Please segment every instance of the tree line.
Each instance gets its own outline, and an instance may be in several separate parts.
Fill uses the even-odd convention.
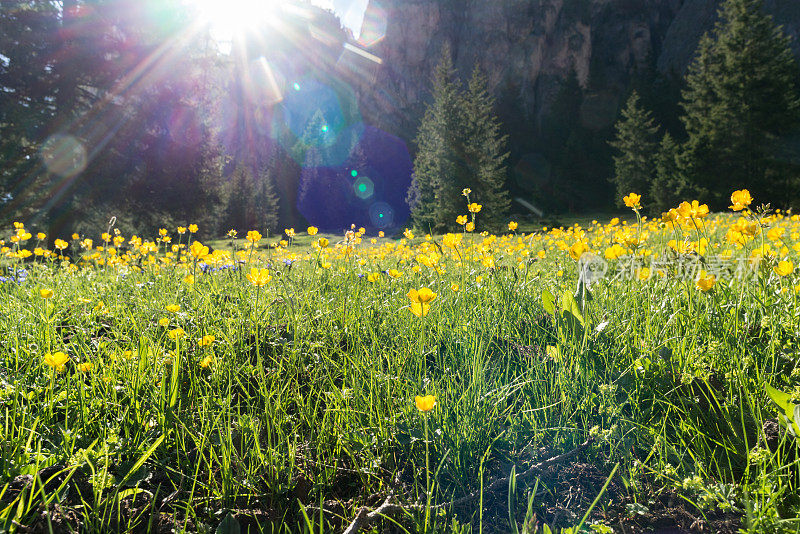
[[[159,227],[196,222],[208,234],[222,235],[230,229],[268,232],[306,222],[298,206],[321,211],[341,226],[360,203],[352,194],[351,171],[361,176],[372,158],[354,138],[340,168],[331,169],[326,162],[339,145],[329,146],[328,118],[320,110],[292,132],[268,95],[253,94],[251,60],[265,54],[264,46],[252,40],[224,55],[213,44],[208,31],[195,28],[191,4],[177,0],[8,0],[0,10],[0,225],[19,219],[52,235],[95,234],[114,215],[125,233],[152,232]],[[638,192],[655,214],[692,195],[721,209],[730,190],[748,188],[758,200],[788,207],[800,201],[800,76],[786,36],[763,11],[762,0],[724,0],[716,28],[703,38],[685,77],[656,72],[653,63],[632,75],[631,92],[614,129],[590,130],[581,114],[594,74],[582,85],[574,71],[566,76],[534,135],[521,135],[524,116],[508,107],[513,98],[499,90],[497,100],[491,95],[485,75],[476,69],[464,84],[454,70],[451,50],[446,46],[432,79],[432,94],[410,147],[415,159],[407,198],[413,225],[428,232],[458,228],[456,217],[465,213],[463,189],[472,190],[471,200],[484,206],[478,217],[478,229],[498,230],[509,218],[512,197],[523,197],[548,212],[606,209],[629,192]],[[334,88],[342,85],[335,70],[340,46],[302,51],[287,41],[272,49],[290,81],[308,76]],[[314,30],[346,40],[333,15],[315,22]],[[357,115],[357,102],[349,103],[344,114]],[[346,101],[340,86],[335,99]],[[308,31],[297,25],[290,34]]]
[[[727,0],[722,4],[719,20],[712,31],[701,39],[695,59],[688,69],[682,94],[680,120],[683,128],[674,133],[663,131],[636,91],[632,92],[616,126],[616,135],[613,145],[619,153],[614,157],[616,194],[619,203],[628,192],[644,193],[652,213],[661,213],[689,197],[698,198],[717,209],[724,209],[731,190],[747,189],[760,201],[784,208],[797,205],[800,195],[800,86],[797,62],[790,49],[790,38],[764,13],[762,0]]]
[[[542,158],[536,161],[535,188],[524,193],[549,212],[574,211],[622,206],[622,197],[631,192],[642,193],[648,210],[657,214],[692,196],[723,210],[731,190],[748,188],[760,200],[785,208],[800,202],[800,100],[798,66],[790,47],[790,38],[764,13],[762,0],[724,0],[714,29],[703,37],[684,80],[656,73],[652,66],[634,74],[630,94],[607,144],[605,132],[590,132],[582,123],[580,115],[584,92],[573,70],[564,80],[534,144]],[[464,212],[460,197],[461,187],[471,187],[475,198],[485,205],[482,219],[487,228],[495,227],[507,216],[510,183],[508,137],[501,133],[502,126],[494,113],[492,99],[485,97],[484,79],[476,72],[465,92],[453,80],[451,54],[447,48],[433,76],[433,94],[418,131],[414,181],[409,196],[414,224],[426,229],[453,229],[457,212]],[[646,104],[658,107],[664,126],[660,125]]]

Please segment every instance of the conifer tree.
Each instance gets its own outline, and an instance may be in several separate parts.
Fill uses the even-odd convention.
[[[622,206],[622,197],[632,192],[640,194],[644,191],[649,191],[656,174],[654,155],[657,151],[658,143],[655,136],[658,130],[650,113],[641,106],[638,94],[635,90],[629,98],[623,111],[622,116],[616,125],[616,138],[611,144],[619,153],[614,159],[615,173],[613,180],[616,186],[616,201],[618,206]]]
[[[414,163],[414,173],[407,200],[411,209],[411,217],[414,225],[427,230],[441,230],[452,225],[462,207],[460,203],[462,199],[457,184],[458,155],[457,150],[459,129],[460,103],[459,87],[454,79],[455,75],[449,46],[445,46],[441,59],[434,72],[433,79],[433,101],[425,111],[416,139],[418,150]]]
[[[785,198],[788,192],[785,187],[787,170],[785,165],[776,161],[772,154],[779,139],[798,124],[800,105],[797,83],[798,68],[789,46],[790,40],[763,10],[763,0],[725,0],[720,10],[720,19],[713,31],[701,40],[696,58],[688,71],[682,106],[685,112],[682,118],[688,137],[679,160],[694,191],[705,200],[715,202],[720,209],[732,189],[748,188],[756,197],[765,201]]]
[[[464,156],[471,180],[463,186],[472,189],[476,200],[484,206],[478,220],[480,226],[496,230],[506,222],[510,201],[505,185],[507,173],[506,164],[509,154],[506,148],[508,137],[500,133],[500,122],[494,114],[494,99],[489,93],[485,76],[475,67],[464,98],[463,110],[464,118]]]
[[[675,207],[682,201],[686,199],[688,194],[684,178],[680,170],[677,160],[679,152],[679,145],[667,131],[662,139],[655,157],[655,177],[649,189],[649,195],[651,202],[651,210],[655,216]]]

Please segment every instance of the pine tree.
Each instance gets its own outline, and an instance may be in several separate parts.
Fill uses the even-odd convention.
[[[276,171],[273,167],[261,169],[258,175],[253,200],[253,207],[255,223],[254,227],[267,236],[267,232],[274,232],[278,226],[278,216],[279,200],[275,190],[275,184],[274,176]]]
[[[655,162],[653,156],[657,152],[658,144],[655,136],[658,130],[650,113],[641,106],[638,94],[635,90],[629,98],[619,120],[616,125],[616,138],[611,144],[619,153],[614,159],[615,173],[613,180],[616,186],[616,201],[618,206],[623,206],[622,197],[632,192],[640,194],[645,191],[649,191],[656,174]]]
[[[464,118],[464,158],[472,179],[463,186],[472,189],[475,200],[482,204],[483,208],[478,219],[480,226],[496,230],[506,222],[510,201],[505,185],[507,174],[506,162],[510,154],[506,149],[508,137],[500,133],[500,122],[494,114],[494,99],[489,93],[486,79],[476,66],[473,72],[464,100],[463,108]]]
[[[566,77],[562,82],[556,95],[549,113],[543,122],[541,134],[543,153],[552,167],[552,177],[550,187],[540,193],[539,203],[549,210],[566,210],[573,211],[580,206],[579,198],[584,185],[580,175],[580,166],[575,164],[575,159],[582,152],[582,127],[580,117],[580,111],[583,101],[583,90],[574,69],[571,69]]]
[[[14,1],[3,2],[0,12],[0,224],[7,217],[18,217],[24,220],[31,214],[31,207],[36,207],[32,200],[38,188],[45,189],[44,184],[35,183],[40,170],[39,147],[48,135],[49,126],[55,115],[56,79],[51,71],[51,63],[59,54],[56,38],[60,24],[57,6],[50,2]]]
[[[720,19],[713,30],[701,40],[696,58],[687,74],[687,87],[683,94],[683,121],[688,137],[679,160],[694,191],[705,200],[713,202],[720,208],[732,189],[748,188],[761,201],[786,199],[787,168],[772,157],[773,147],[781,137],[797,125],[800,118],[800,97],[797,86],[798,68],[789,46],[790,40],[763,10],[762,0],[725,0],[720,10]]]
[[[452,225],[460,211],[463,211],[461,192],[457,185],[458,154],[457,150],[459,130],[460,102],[458,84],[454,81],[455,75],[449,46],[445,46],[441,59],[434,72],[433,81],[433,101],[426,109],[416,137],[418,151],[414,161],[414,172],[407,199],[411,210],[411,217],[414,225],[425,230],[442,230]]]
[[[655,177],[649,190],[649,195],[652,202],[651,210],[655,216],[675,207],[682,201],[686,199],[688,194],[685,181],[677,161],[680,146],[670,134],[666,132],[661,141],[655,159]]]

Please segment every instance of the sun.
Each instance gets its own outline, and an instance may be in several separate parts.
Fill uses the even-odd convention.
[[[249,30],[255,29],[267,22],[273,20],[281,5],[282,0],[193,0],[202,22],[209,25],[214,36],[221,41],[229,41],[241,35]]]

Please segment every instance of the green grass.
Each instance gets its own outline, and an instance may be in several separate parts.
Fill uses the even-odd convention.
[[[309,245],[321,235],[298,237],[289,252],[298,255],[291,267],[280,261],[286,251],[260,252],[248,261],[269,268],[273,280],[260,289],[247,282],[245,270],[224,269],[184,283],[192,264],[65,268],[56,263],[26,263],[27,280],[0,284],[0,531],[155,531],[211,532],[234,522],[251,531],[341,531],[364,505],[373,510],[390,494],[408,510],[371,524],[370,530],[410,532],[517,532],[538,521],[550,523],[555,531],[578,524],[608,478],[608,486],[582,528],[645,528],[649,517],[668,516],[667,498],[713,527],[726,518],[754,532],[798,531],[798,470],[796,442],[788,432],[766,433],[778,411],[763,392],[767,383],[790,393],[799,385],[797,297],[790,282],[764,267],[756,281],[740,284],[720,282],[709,294],[676,277],[618,281],[608,277],[591,287],[591,301],[577,285],[577,264],[565,253],[548,249],[546,259],[517,266],[514,238],[487,244],[496,265],[441,258],[442,273],[424,266],[414,273],[415,255],[437,250],[418,237],[413,250],[386,239],[397,248],[370,251],[368,238],[351,253],[329,252],[332,268],[322,269],[318,250]],[[568,453],[590,439],[588,448],[507,491],[480,491],[553,455]],[[424,286],[438,293],[426,317],[410,314],[407,290]],[[45,353],[65,351],[71,359],[60,374],[43,363]],[[435,394],[438,403],[427,415],[416,410],[414,397]],[[405,275],[369,283],[366,274],[393,267]],[[480,497],[454,509],[446,504],[474,492]],[[53,299],[41,299],[40,288],[53,288]],[[198,338],[214,335],[211,346],[199,346]],[[89,373],[77,369],[83,361],[95,365]],[[182,339],[169,337],[178,327],[187,333]]]

